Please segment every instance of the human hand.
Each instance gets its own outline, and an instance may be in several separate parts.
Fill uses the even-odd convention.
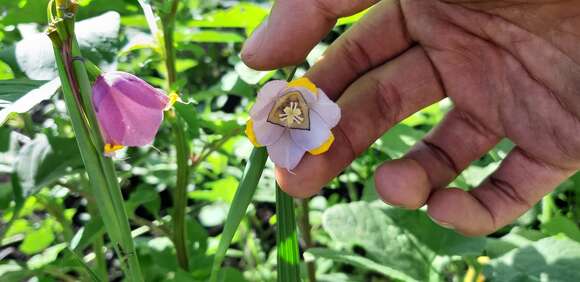
[[[248,66],[258,69],[271,69],[302,62],[307,54],[334,25],[338,17],[350,15],[375,5],[365,17],[333,43],[324,56],[306,75],[340,105],[343,118],[334,131],[336,140],[328,153],[318,156],[306,155],[293,174],[277,169],[277,179],[284,190],[294,196],[305,197],[315,194],[396,123],[425,107],[449,96],[455,106],[434,130],[401,159],[385,163],[376,170],[375,177],[377,190],[384,201],[400,207],[415,209],[427,204],[429,215],[440,224],[468,235],[480,235],[490,233],[514,220],[580,168],[580,5],[575,1],[497,1],[385,0],[379,3],[375,0],[277,0],[269,18],[246,43],[241,56]],[[492,175],[477,188],[468,192],[458,189],[443,189],[473,161],[478,159],[495,146],[503,138],[508,138],[517,145]]]

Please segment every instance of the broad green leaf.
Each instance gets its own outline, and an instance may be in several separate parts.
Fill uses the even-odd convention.
[[[390,208],[386,210],[387,215],[401,227],[405,229],[416,237],[420,242],[428,247],[438,255],[452,255],[477,256],[481,254],[486,245],[486,241],[484,237],[466,237],[461,235],[454,231],[442,227],[433,222],[424,211],[420,210],[412,211],[395,208]]]
[[[43,225],[42,227],[36,230],[28,232],[27,233],[22,243],[19,248],[23,253],[29,255],[37,253],[47,248],[55,239],[54,233],[51,227],[47,225]]]
[[[18,159],[14,165],[15,166],[14,173],[17,177],[22,189],[22,195],[24,198],[36,193],[39,189],[65,175],[73,173],[82,167],[82,162],[77,144],[73,138],[51,137],[44,135],[38,135],[33,141],[23,147],[19,153]]]
[[[360,247],[365,250],[367,257],[378,264],[385,266],[400,274],[398,278],[407,277],[406,281],[423,281],[428,279],[430,263],[427,259],[431,259],[435,255],[406,231],[401,228],[381,209],[364,202],[355,202],[353,203],[336,205],[326,210],[323,216],[323,226],[334,241],[350,250],[355,247]]]
[[[75,26],[75,32],[77,36],[79,44],[84,56],[94,62],[99,64],[103,69],[111,69],[116,60],[116,52],[120,46],[119,38],[120,22],[120,15],[116,12],[108,12],[99,16],[78,22]],[[45,33],[38,33],[24,38],[13,46],[5,49],[0,52],[0,59],[9,64],[13,71],[25,73],[28,78],[36,80],[51,80],[57,77],[57,73],[52,44]],[[45,7],[42,11],[46,11]]]
[[[18,79],[13,79],[9,80],[0,80],[0,107],[5,107],[10,104],[16,101],[29,92],[33,90],[38,88],[47,83],[47,81],[40,80]]]
[[[189,27],[223,28],[242,28],[246,29],[246,34],[250,34],[261,22],[268,14],[268,9],[252,3],[240,3],[225,10],[219,10],[213,11],[202,16],[201,19],[195,19],[189,22]]]
[[[189,196],[193,199],[211,201],[222,201],[227,203],[231,203],[234,198],[235,192],[240,182],[233,177],[225,177],[225,178],[211,182],[209,182],[204,185],[208,190],[197,190],[189,192]]]
[[[572,220],[568,218],[561,215],[556,215],[548,221],[544,223],[542,223],[541,228],[544,233],[548,235],[553,235],[564,234],[575,241],[580,242],[580,229],[576,223]]]
[[[0,112],[0,125],[3,125],[12,113],[25,113],[31,110],[35,106],[39,104],[43,101],[51,98],[60,86],[60,79],[54,79],[48,82],[20,79],[8,81],[6,84],[0,82],[0,108],[4,108]]]
[[[200,31],[188,36],[188,40],[193,42],[210,43],[236,43],[243,42],[245,38],[234,32],[216,31]]]
[[[580,281],[580,272],[578,268],[580,265],[580,243],[564,238],[550,237],[538,241],[534,243],[512,251],[496,259],[492,260],[490,265],[485,270],[485,276],[491,281],[500,281],[504,282],[519,281],[546,281],[552,282],[559,281],[563,282],[576,281]]]
[[[407,281],[415,280],[403,272],[378,263],[370,259],[363,257],[359,255],[344,251],[338,251],[330,249],[320,248],[312,248],[307,250],[308,253],[316,257],[322,258],[326,258],[334,261],[351,265],[361,269],[374,272],[379,273],[385,276],[400,280]]]

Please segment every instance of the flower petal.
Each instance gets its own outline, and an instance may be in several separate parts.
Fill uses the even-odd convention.
[[[266,118],[274,103],[279,94],[286,88],[288,82],[281,80],[275,80],[267,83],[262,87],[257,96],[255,103],[250,111],[250,115],[252,119],[257,120],[266,119]]]
[[[108,82],[106,83],[112,88],[117,90],[121,94],[132,100],[136,103],[144,107],[162,110],[164,109],[169,101],[169,98],[164,92],[157,89],[147,83],[143,80],[131,74],[123,72],[114,71],[105,73],[101,77]]]
[[[340,120],[341,116],[341,111],[337,104],[330,100],[327,96],[323,91],[319,89],[318,96],[318,101],[311,106],[312,111],[318,113],[322,118],[329,128],[333,128],[337,125]]]
[[[283,168],[290,170],[294,169],[299,163],[306,151],[301,148],[295,144],[290,135],[289,131],[285,131],[282,135],[277,142],[267,147],[268,153],[271,159],[278,167]]]
[[[285,128],[278,125],[273,124],[264,120],[253,120],[253,132],[255,136],[257,143],[263,146],[268,146],[275,143],[280,139],[282,135],[285,130]]]
[[[320,155],[328,151],[333,143],[334,143],[335,138],[333,134],[331,133],[328,139],[320,146],[312,150],[309,150],[309,153],[313,155]]]
[[[118,95],[113,94],[115,103],[121,112],[122,118],[115,122],[122,124],[125,130],[123,137],[120,144],[127,146],[143,146],[151,144],[160,126],[163,119],[163,109],[147,107],[124,95],[116,94]]]
[[[307,151],[315,149],[319,147],[328,139],[331,134],[330,128],[323,120],[319,114],[311,110],[310,115],[310,130],[306,130],[294,129],[290,130],[291,136],[295,143],[304,150]]]
[[[245,131],[246,135],[251,143],[256,147],[263,147],[257,140],[256,136],[254,132],[254,123],[252,119],[249,119],[247,122]]]

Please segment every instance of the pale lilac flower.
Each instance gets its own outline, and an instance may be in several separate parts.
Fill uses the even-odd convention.
[[[101,132],[106,143],[104,150],[106,155],[111,156],[118,150],[126,146],[144,146],[152,143],[163,119],[164,111],[174,99],[170,98],[161,91],[153,87],[141,79],[129,73],[115,71],[103,73],[97,78],[93,88],[92,100]]]
[[[327,97],[325,93],[306,78],[300,78],[289,83],[279,80],[268,82],[259,92],[254,106],[250,111],[250,119],[246,127],[246,133],[252,143],[257,147],[266,146],[270,157],[275,164],[279,167],[291,170],[296,167],[306,152],[317,155],[327,152],[334,141],[331,129],[337,125],[341,116],[340,107]]]

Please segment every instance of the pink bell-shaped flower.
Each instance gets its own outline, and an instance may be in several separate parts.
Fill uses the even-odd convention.
[[[129,73],[115,71],[103,73],[97,78],[93,88],[92,100],[101,132],[106,143],[104,149],[106,156],[113,156],[116,151],[126,146],[144,146],[152,143],[163,119],[164,111],[173,100],[160,90],[153,87],[141,79]]]

